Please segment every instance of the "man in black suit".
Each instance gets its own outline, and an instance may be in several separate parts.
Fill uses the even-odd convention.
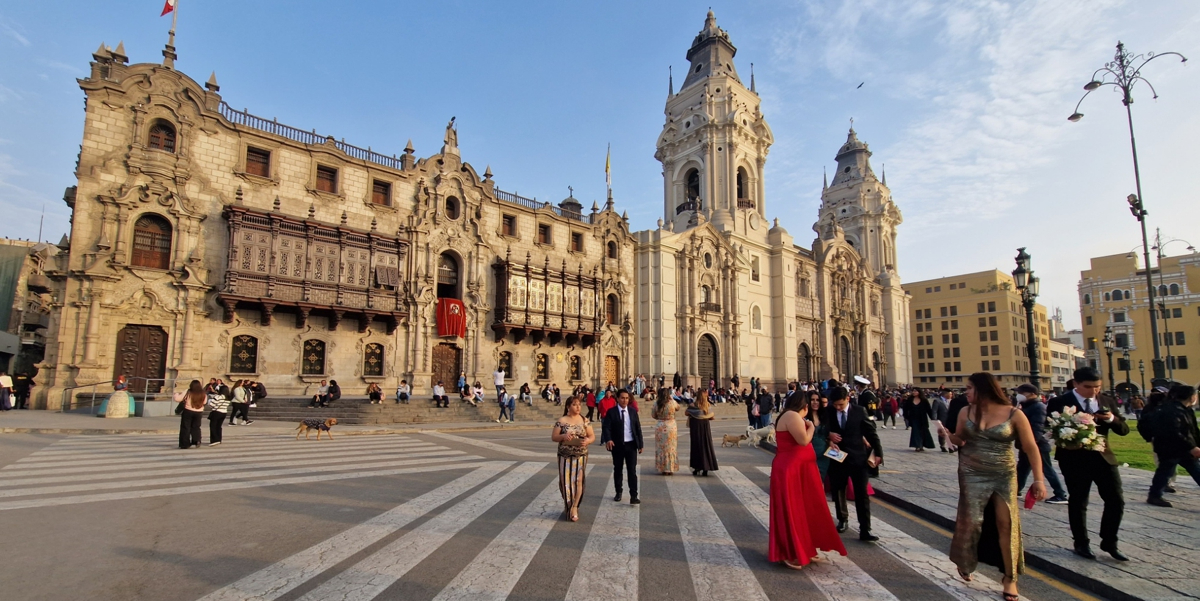
[[[1124,504],[1121,481],[1116,459],[1110,445],[1105,444],[1105,451],[1058,449],[1056,455],[1069,494],[1068,509],[1070,526],[1074,540],[1074,553],[1088,559],[1096,559],[1090,548],[1086,517],[1091,485],[1095,484],[1104,504],[1100,529],[1101,549],[1119,561],[1128,560],[1118,549],[1118,533],[1123,514]],[[1128,434],[1129,428],[1112,397],[1099,395],[1102,386],[1101,375],[1095,368],[1083,367],[1074,371],[1074,389],[1050,400],[1047,409],[1048,413],[1062,412],[1069,407],[1075,407],[1078,411],[1092,414],[1096,422],[1098,435],[1106,439],[1110,432],[1123,436]]]
[[[823,423],[828,424],[828,437],[829,447],[843,451],[849,455],[841,462],[830,460],[828,471],[829,484],[834,493],[839,533],[847,530],[848,514],[846,499],[846,489],[848,481],[853,483],[857,516],[859,524],[860,541],[875,542],[879,538],[871,533],[870,501],[867,487],[868,469],[882,465],[882,447],[876,433],[874,421],[869,420],[864,407],[850,404],[848,391],[839,385],[829,390],[830,403],[821,419]],[[876,464],[868,466],[868,456],[871,451],[875,452]]]
[[[622,467],[627,470],[631,504],[640,504],[638,493],[638,478],[636,473],[637,455],[643,452],[643,438],[637,410],[630,406],[631,394],[623,389],[618,392],[616,406],[612,408],[603,416],[601,441],[612,454],[614,469],[614,482],[616,493],[614,500],[618,502],[622,500]]]

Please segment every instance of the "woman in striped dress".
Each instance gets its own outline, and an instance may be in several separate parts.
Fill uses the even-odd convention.
[[[581,399],[577,394],[567,398],[564,416],[553,425],[551,440],[559,444],[558,457],[560,489],[565,505],[564,517],[570,521],[578,521],[578,508],[585,490],[585,475],[588,451],[588,446],[596,439],[593,430],[589,423],[581,414]]]

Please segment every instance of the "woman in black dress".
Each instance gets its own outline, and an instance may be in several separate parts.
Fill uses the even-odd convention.
[[[911,430],[909,446],[919,452],[923,452],[926,448],[931,449],[935,447],[930,428],[930,421],[934,416],[932,406],[925,396],[923,390],[915,389],[912,394],[909,406],[912,415],[906,413],[906,417],[911,425]]]
[[[711,427],[710,423],[715,417],[710,408],[707,391],[701,391],[697,399],[686,411],[690,433],[690,465],[694,475],[699,474],[707,477],[709,471],[716,471],[718,467],[712,440]]]

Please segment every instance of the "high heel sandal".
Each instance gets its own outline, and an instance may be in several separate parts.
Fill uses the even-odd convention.
[[[795,563],[785,560],[782,562],[784,566],[794,570],[803,570],[803,564]]]
[[[572,522],[578,522],[579,518],[577,509],[573,509],[568,516],[568,520]]]
[[[1002,596],[1004,601],[1019,601],[1020,598],[1019,593],[1011,593],[1002,591]],[[1002,586],[1008,585],[1013,583],[1013,580],[1007,577],[1003,577],[1001,581]]]

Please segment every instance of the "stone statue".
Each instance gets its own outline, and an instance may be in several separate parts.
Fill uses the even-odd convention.
[[[457,148],[457,133],[455,127],[455,123],[456,117],[452,117],[446,128],[444,139],[444,144],[447,149],[453,149]]]

